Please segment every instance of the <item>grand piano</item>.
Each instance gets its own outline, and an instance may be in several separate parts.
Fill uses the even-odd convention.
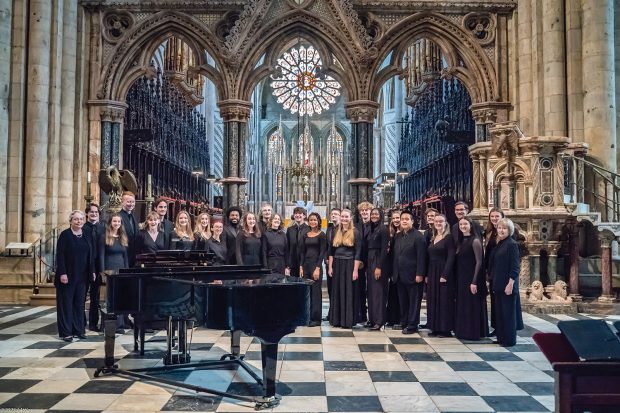
[[[280,396],[276,394],[276,375],[278,343],[286,335],[295,331],[296,327],[307,325],[309,320],[310,287],[312,281],[290,277],[281,277],[260,266],[241,266],[235,265],[211,266],[211,256],[201,251],[161,251],[154,255],[138,256],[139,267],[107,273],[107,304],[104,310],[105,354],[104,366],[96,370],[95,377],[105,374],[117,374],[237,399],[254,402],[256,410],[279,405]],[[131,314],[134,319],[135,338],[141,342],[138,351],[144,352],[144,331],[153,322],[163,323],[167,332],[167,347],[164,357],[164,366],[129,370],[120,369],[116,363],[114,352],[116,317]],[[179,369],[202,369],[225,368],[231,364],[244,368],[263,388],[263,396],[257,397],[233,394],[164,378],[160,374]],[[213,329],[231,330],[231,353],[223,356],[218,360],[191,361],[190,347],[187,342],[187,329],[191,326],[202,326]],[[258,338],[261,344],[262,378],[245,362],[240,350],[241,332]]]

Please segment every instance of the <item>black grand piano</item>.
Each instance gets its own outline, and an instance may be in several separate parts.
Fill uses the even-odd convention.
[[[240,266],[236,265],[210,266],[211,255],[200,251],[161,251],[154,255],[138,256],[139,267],[107,273],[107,308],[103,310],[105,338],[105,365],[96,371],[95,377],[105,374],[117,374],[237,399],[254,402],[256,410],[278,405],[280,398],[276,393],[276,373],[278,344],[282,337],[295,331],[296,327],[307,325],[309,320],[310,285],[312,281],[290,277],[280,277],[259,266]],[[164,358],[164,366],[129,370],[120,369],[115,363],[114,350],[116,316],[134,315],[134,336],[141,344],[133,349],[144,352],[144,330],[153,323],[163,323],[167,331],[167,348]],[[167,379],[159,374],[178,369],[211,369],[231,365],[242,367],[263,387],[263,396],[259,398],[234,394]],[[190,347],[187,342],[187,330],[191,325],[231,331],[231,353],[223,356],[218,360],[191,362]],[[246,364],[240,351],[241,332],[261,340],[262,379]]]

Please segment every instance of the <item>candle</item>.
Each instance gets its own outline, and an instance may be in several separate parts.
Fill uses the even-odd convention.
[[[87,183],[90,184],[91,182],[91,172],[87,172]]]
[[[147,196],[150,198],[152,194],[152,176],[153,175],[149,174],[147,176]]]

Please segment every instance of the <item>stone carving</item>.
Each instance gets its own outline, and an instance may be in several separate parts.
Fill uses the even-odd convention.
[[[537,302],[548,301],[548,298],[544,296],[544,287],[541,281],[537,280],[532,283],[531,288],[530,294],[528,298],[528,301],[533,302]]]
[[[509,158],[519,154],[519,133],[517,132],[516,125],[509,123],[495,125],[490,131],[493,136],[493,145],[492,150],[493,154],[502,157],[507,154]]]
[[[496,26],[494,17],[488,13],[478,13],[474,12],[466,15],[463,19],[463,25],[476,39],[483,46],[487,45],[493,42],[495,38],[495,28]]]
[[[119,171],[116,166],[112,165],[105,169],[100,170],[98,179],[99,185],[102,191],[108,194],[109,198],[107,206],[107,210],[117,212],[121,209],[121,201],[122,193],[125,191],[137,192],[137,182],[135,177],[131,171],[127,170],[123,170]]]
[[[120,11],[120,12],[115,11],[106,13],[103,17],[103,24],[104,28],[103,33],[104,38],[110,43],[114,44],[118,42],[124,35],[134,24],[134,17],[129,13]]]
[[[554,301],[568,302],[572,302],[572,298],[568,297],[567,288],[567,283],[561,280],[555,282],[553,290],[551,293],[551,300]]]

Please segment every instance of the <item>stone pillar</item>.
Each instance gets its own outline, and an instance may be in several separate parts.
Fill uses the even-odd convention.
[[[479,207],[485,214],[488,209],[488,201],[487,170],[487,159],[486,154],[480,154],[479,159],[479,169],[480,171],[479,182],[480,203]]]
[[[582,42],[584,104],[584,137],[589,146],[589,154],[601,162],[603,167],[612,171],[616,172],[616,133],[614,51],[614,0],[602,0],[596,1],[582,0],[583,19]]]
[[[566,0],[565,4],[566,24],[565,30],[566,36],[566,64],[567,86],[567,98],[568,134],[572,139],[573,142],[583,141],[584,116],[583,101],[584,98],[582,60],[582,45],[581,0]]]
[[[241,206],[245,209],[245,185],[248,181],[246,178],[246,169],[245,160],[248,123],[252,106],[251,102],[233,99],[218,101],[218,106],[220,110],[220,114],[224,122],[224,154],[223,159],[224,165],[223,172],[224,178],[219,181],[223,184],[223,201],[225,209],[231,206]]]
[[[73,207],[73,178],[74,164],[73,160],[75,131],[75,102],[77,31],[77,3],[73,0],[64,0],[63,35],[63,48],[61,79],[61,104],[60,127],[59,158],[58,212],[61,222],[68,216]]]
[[[480,179],[481,172],[480,167],[480,161],[478,155],[473,155],[472,158],[473,165],[472,169],[473,175],[472,179],[473,187],[473,210],[477,211],[480,207],[481,202]]]
[[[599,234],[599,239],[601,243],[601,284],[602,288],[601,295],[598,299],[599,302],[604,303],[611,303],[616,300],[612,294],[612,270],[611,266],[612,262],[611,249],[611,244],[615,237],[612,233],[605,231]]]
[[[352,124],[351,135],[351,151],[353,156],[350,180],[348,182],[351,186],[351,206],[353,210],[360,202],[367,201],[372,202],[373,196],[373,192],[372,188],[375,182],[373,175],[373,126],[375,117],[379,106],[376,102],[365,100],[359,100],[346,103],[345,107],[348,117]]]
[[[542,39],[544,74],[544,109],[545,135],[556,136],[566,136],[566,84],[565,61],[564,5],[564,0],[544,0],[542,4],[542,18],[543,32]]]
[[[575,223],[570,226],[569,258],[570,262],[569,271],[569,294],[573,301],[581,301],[582,297],[579,293],[579,238],[580,226]]]
[[[47,0],[32,0],[30,4],[28,58],[28,66],[27,70],[28,84],[26,119],[25,168],[24,221],[23,241],[34,241],[45,232],[46,214],[52,211],[46,211],[47,196],[48,131],[50,64],[50,45],[51,9],[52,3]]]
[[[532,134],[532,118],[533,114],[532,101],[532,77],[534,68],[532,66],[532,7],[531,0],[518,1],[518,82],[517,80],[519,101],[517,118],[524,133],[528,134]]]
[[[3,250],[6,243],[6,227],[7,215],[6,192],[8,181],[8,171],[9,113],[9,100],[11,57],[12,0],[0,0],[0,250]]]

